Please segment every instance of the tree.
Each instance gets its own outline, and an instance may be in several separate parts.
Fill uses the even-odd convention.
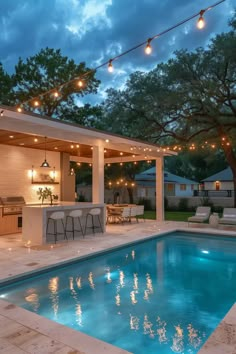
[[[159,64],[157,68],[148,73],[137,72],[132,74],[124,91],[109,90],[107,99],[104,104],[104,112],[107,112],[105,123],[121,130],[127,135],[148,139],[155,142],[175,143],[180,142],[184,144],[191,142],[202,144],[207,142],[222,149],[228,164],[231,168],[233,173],[234,187],[236,192],[236,157],[235,151],[236,123],[236,51],[232,49],[236,47],[236,15],[231,22],[232,30],[217,36],[213,39],[206,50],[199,48],[190,53],[185,50],[181,50],[175,53],[175,57],[171,59],[166,63]],[[235,194],[235,207],[236,205],[236,193]]]
[[[13,84],[11,76],[6,73],[3,68],[2,64],[0,62],[0,88],[1,86],[0,95],[0,102],[1,104],[10,105],[12,102],[13,97],[12,90],[12,86]]]
[[[74,60],[68,58],[61,55],[61,51],[48,48],[42,50],[37,54],[27,59],[25,64],[21,58],[15,68],[15,74],[13,74],[15,98],[17,103],[20,104],[27,101],[27,110],[36,111],[48,116],[64,119],[66,114],[71,120],[81,119],[81,113],[77,103],[79,98],[90,93],[96,93],[99,84],[99,80],[95,79],[95,72],[86,67],[82,61],[79,65],[75,64]],[[40,106],[35,108],[34,102],[28,100],[36,97],[40,102]],[[83,87],[78,86],[78,80],[73,80],[79,78],[84,75]],[[87,110],[91,114],[91,110],[88,106],[80,110]],[[51,94],[43,95],[43,93],[51,90]],[[55,93],[59,95],[56,98]]]

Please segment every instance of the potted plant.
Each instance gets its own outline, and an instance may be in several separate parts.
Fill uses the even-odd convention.
[[[44,187],[46,188],[39,188],[37,192],[37,193],[39,196],[39,200],[42,200],[42,205],[44,202],[44,200],[50,198],[50,203],[52,206],[53,202],[53,198],[55,197],[57,197],[52,194],[52,190],[50,188]]]

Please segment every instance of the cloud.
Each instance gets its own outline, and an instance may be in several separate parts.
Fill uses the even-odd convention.
[[[76,63],[83,61],[89,66],[93,68],[103,63],[140,43],[144,42],[150,37],[161,32],[212,4],[214,0],[201,0],[197,1],[181,0],[165,0],[161,1],[151,0],[61,0],[9,0],[0,2],[0,39],[1,55],[0,59],[6,71],[10,73],[14,71],[14,67],[20,56],[24,59],[37,53],[43,48],[47,47],[61,49],[62,54],[74,59]],[[116,70],[112,75],[108,74],[106,66],[97,72],[97,76],[102,82],[97,99],[104,97],[104,90],[109,87],[117,88],[124,85],[128,75],[137,70],[149,70],[156,66],[159,62],[168,60],[176,50],[184,49],[193,50],[197,47],[206,46],[213,35],[229,30],[227,24],[233,10],[233,0],[228,0],[213,9],[205,13],[206,27],[203,31],[196,30],[196,18],[153,41],[153,53],[149,56],[144,55],[144,46],[135,50],[120,58],[113,63]],[[84,100],[97,98],[85,97]]]

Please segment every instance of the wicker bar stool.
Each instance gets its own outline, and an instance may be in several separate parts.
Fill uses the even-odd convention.
[[[54,235],[55,244],[57,241],[57,236],[61,234],[64,235],[64,239],[67,239],[67,236],[65,232],[64,220],[65,214],[63,211],[56,211],[51,214],[47,221],[46,235]],[[62,228],[63,232],[58,232],[58,222],[61,221]],[[53,225],[53,232],[48,232],[49,226],[51,222]]]
[[[81,218],[83,214],[82,210],[73,210],[67,215],[66,220],[65,233],[70,232],[72,232],[73,236],[73,240],[76,232],[74,231],[81,232],[83,237],[84,237],[84,234],[81,222]],[[77,224],[79,228],[76,228],[76,221],[77,219]],[[70,220],[71,222],[72,229],[70,229]]]
[[[85,229],[84,234],[86,234],[87,227],[88,228],[92,228],[93,232],[93,234],[95,233],[95,229],[101,229],[101,232],[103,232],[102,224],[100,219],[101,209],[99,208],[94,208],[90,210],[86,217]],[[88,222],[89,218],[91,222],[91,226],[88,226]],[[97,220],[99,225],[96,225],[95,222],[96,218]]]

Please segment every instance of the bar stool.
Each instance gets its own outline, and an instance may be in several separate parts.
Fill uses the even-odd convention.
[[[74,237],[75,231],[83,233],[82,234],[84,238],[84,234],[81,222],[81,218],[83,213],[82,210],[73,210],[67,215],[66,220],[65,233],[70,232],[74,233],[73,234],[73,239],[74,241]],[[76,219],[78,220],[78,224],[79,228],[77,229],[75,228],[76,224],[75,226]],[[71,220],[72,229],[70,231],[69,226],[69,220]]]
[[[85,229],[84,234],[86,234],[87,227],[88,228],[92,228],[93,232],[94,233],[95,233],[95,229],[100,228],[103,233],[103,230],[100,218],[101,210],[100,208],[94,208],[90,210],[86,217]],[[90,218],[92,227],[87,225],[88,219],[88,218]],[[96,216],[99,224],[99,226],[95,225],[95,218]]]
[[[48,216],[46,232],[47,235],[54,235],[55,243],[57,242],[57,235],[63,234],[64,235],[64,239],[67,239],[67,236],[65,232],[65,228],[63,220],[64,220],[65,214],[63,211],[56,211],[51,214],[49,218]],[[58,232],[58,221],[61,221],[62,228],[63,232]],[[53,224],[53,232],[48,232],[50,222],[54,223]]]

